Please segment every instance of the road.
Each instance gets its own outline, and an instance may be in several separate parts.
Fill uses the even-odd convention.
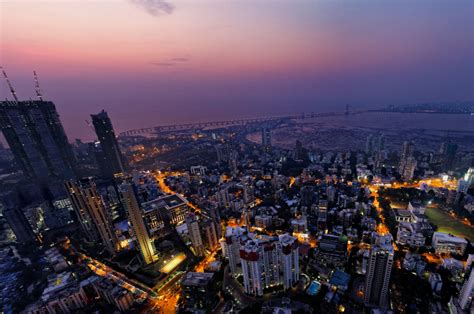
[[[73,255],[77,256],[98,276],[106,278],[111,281],[133,293],[137,297],[149,301],[151,306],[157,310],[159,306],[158,302],[159,300],[156,293],[151,289],[145,285],[133,279],[129,278],[125,275],[113,269],[101,262],[82,253],[78,251],[73,247],[68,239],[63,245],[63,248],[70,251]]]

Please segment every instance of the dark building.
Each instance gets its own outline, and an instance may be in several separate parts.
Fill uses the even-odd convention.
[[[319,239],[318,245],[319,249],[325,251],[345,251],[347,242],[342,237],[335,235],[328,234],[324,234],[320,240]]]
[[[448,141],[450,142],[445,142],[441,144],[440,152],[442,155],[443,159],[443,163],[444,169],[449,170],[453,170],[456,158],[456,156],[458,149],[458,145],[455,143]]]
[[[310,206],[313,204],[314,200],[314,188],[311,186],[303,186],[300,191],[301,195],[301,201],[302,205],[306,206]]]
[[[101,147],[101,153],[96,154],[97,161],[103,177],[108,178],[112,178],[117,173],[121,173],[127,171],[127,166],[119,147],[111,121],[106,111],[102,110],[99,114],[91,115],[93,124]]]
[[[3,215],[13,231],[19,243],[33,243],[36,241],[36,237],[26,217],[22,211],[19,207],[13,207],[3,211]]]
[[[272,150],[271,135],[271,131],[270,129],[265,127],[265,128],[262,129],[262,148],[264,152],[269,152]]]
[[[295,151],[295,159],[298,160],[306,160],[307,158],[307,152],[306,150],[303,146],[301,142],[302,141],[296,140]]]
[[[118,241],[115,233],[109,208],[104,202],[102,197],[99,193],[96,184],[92,178],[84,178],[76,181],[72,180],[65,183],[66,188],[73,208],[84,233],[90,241],[99,242],[99,240],[112,255],[118,249]]]
[[[70,145],[53,102],[49,101],[0,101],[0,127],[11,149],[16,161],[25,175],[31,178],[40,179],[57,178],[61,179],[74,177],[75,173],[74,160],[74,156]]]
[[[181,283],[182,292],[184,300],[184,306],[186,310],[193,311],[206,310],[212,312],[211,310],[215,307],[219,300],[217,296],[217,292],[214,273],[188,272],[183,279]]]
[[[389,284],[393,261],[394,259],[394,250],[392,244],[392,237],[389,233],[388,235],[372,234],[372,245],[370,251],[365,281],[364,298],[364,302],[366,306],[380,308],[385,310],[389,304]]]

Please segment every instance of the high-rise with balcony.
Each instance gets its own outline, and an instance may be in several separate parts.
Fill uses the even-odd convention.
[[[142,210],[136,195],[135,186],[131,183],[123,183],[120,187],[121,197],[128,214],[128,218],[132,228],[134,235],[139,246],[139,248],[144,264],[149,264],[155,262],[158,258],[154,245],[150,237],[144,220],[142,214]]]
[[[394,250],[392,244],[392,237],[390,234],[382,235],[373,233],[373,243],[370,251],[365,283],[364,303],[367,306],[386,309],[388,304],[388,293],[390,277],[394,256]]]
[[[75,175],[74,156],[70,145],[53,102],[40,100],[36,101],[0,101],[0,126],[5,138],[9,145],[17,163],[25,175],[30,178],[43,180],[52,178],[65,179],[72,179]]]
[[[471,266],[470,274],[466,278],[462,287],[459,294],[459,298],[458,302],[461,309],[465,310],[469,310],[469,308],[473,309],[474,307],[472,303],[472,300],[474,296],[474,268]]]
[[[34,232],[25,215],[21,209],[17,207],[6,209],[3,211],[3,215],[10,226],[16,237],[17,242],[24,244],[27,243],[34,243],[36,240],[36,236]]]
[[[114,254],[118,249],[118,240],[113,227],[111,216],[98,192],[94,181],[90,177],[76,181],[68,181],[65,185],[71,201],[83,230],[90,240],[100,240],[110,254]]]
[[[410,169],[406,170],[405,168],[409,168],[413,167],[414,160],[415,162],[417,161],[413,158],[414,148],[414,143],[412,142],[405,141],[403,144],[399,163],[398,168],[399,173],[403,176],[405,176],[410,173]],[[415,166],[416,168],[416,163]]]
[[[93,125],[99,141],[102,152],[100,155],[103,160],[98,160],[102,176],[108,178],[112,178],[117,173],[122,173],[126,171],[127,167],[126,162],[120,150],[112,124],[112,123],[106,111],[102,110],[100,113],[91,115]]]
[[[271,131],[269,128],[265,127],[263,128],[262,129],[262,134],[261,132],[262,138],[262,148],[264,152],[269,152],[272,150],[271,135]]]
[[[188,232],[192,245],[193,250],[195,255],[198,256],[203,256],[204,254],[204,246],[200,230],[199,222],[198,221],[195,214],[191,213],[189,214],[188,214],[185,220],[187,226]]]
[[[263,296],[263,289],[278,285],[282,285],[286,291],[298,282],[300,273],[299,266],[299,246],[297,238],[293,237],[288,234],[284,234],[277,237],[261,236],[241,242],[239,253],[244,285],[244,292],[258,296]]]
[[[283,284],[285,289],[291,288],[299,279],[299,247],[297,238],[293,237],[288,234],[284,234],[279,236],[279,244],[281,260],[281,265],[283,277]]]

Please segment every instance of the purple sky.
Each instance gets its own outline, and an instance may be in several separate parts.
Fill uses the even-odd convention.
[[[474,1],[453,1],[315,0],[211,0],[166,1],[158,0],[61,0],[39,1],[5,0],[0,3],[0,59],[21,98],[35,98],[31,71],[37,70],[45,97],[55,102],[71,141],[77,137],[92,139],[94,135],[85,122],[91,114],[106,108],[118,131],[162,124],[301,112],[341,110],[346,103],[361,107],[375,107],[404,103],[474,100]],[[0,98],[10,97],[3,79],[0,86]]]

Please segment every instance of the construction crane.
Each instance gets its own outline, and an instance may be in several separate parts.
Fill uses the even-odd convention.
[[[33,71],[35,83],[35,90],[36,94],[39,99],[39,100],[43,101],[43,96],[40,87],[38,77],[36,71]]]
[[[5,78],[11,93],[13,95],[14,99],[18,104],[19,102],[19,101],[15,91],[3,67],[0,67],[0,68],[2,71],[3,75]]]

